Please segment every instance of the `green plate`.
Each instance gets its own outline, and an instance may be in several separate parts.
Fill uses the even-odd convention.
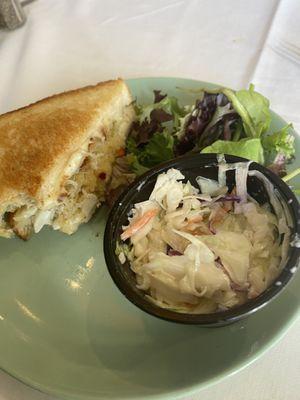
[[[102,248],[102,242],[107,212],[103,206],[88,224],[82,226],[76,234],[71,237],[46,229],[26,243],[18,239],[8,240],[0,238],[0,364],[3,369],[20,380],[40,390],[63,398],[78,399],[98,399],[171,398],[191,393],[235,372],[253,361],[282,336],[298,316],[300,300],[300,273],[281,295],[264,309],[244,321],[222,328],[205,328],[169,323],[145,314],[125,299],[114,285],[106,269]],[[188,88],[214,87],[208,84],[189,80],[170,78],[146,78],[127,81],[140,102],[152,101],[152,90],[157,89],[176,95],[183,102],[189,103],[196,99],[194,95],[177,90],[176,86]],[[278,116],[273,115],[272,129],[280,128],[284,123]],[[96,259],[93,268],[86,267],[86,262],[92,256]],[[299,152],[299,138],[297,144]]]

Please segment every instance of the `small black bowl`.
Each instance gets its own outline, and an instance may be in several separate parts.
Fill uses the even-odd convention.
[[[197,187],[195,179],[200,175],[208,178],[217,179],[218,171],[216,154],[194,154],[169,161],[154,168],[143,175],[124,191],[118,199],[110,212],[106,226],[104,238],[104,254],[110,275],[119,289],[131,302],[144,311],[154,316],[173,322],[189,324],[198,324],[204,326],[220,326],[235,322],[253,313],[267,304],[278,295],[292,278],[298,265],[300,248],[290,246],[286,264],[279,276],[263,293],[254,299],[248,301],[244,304],[228,310],[207,314],[195,314],[181,313],[161,308],[147,300],[145,292],[137,288],[135,276],[128,262],[122,265],[115,253],[116,245],[122,231],[122,225],[127,225],[128,212],[133,208],[134,204],[148,199],[156,181],[157,176],[171,168],[179,169],[190,182]],[[253,162],[250,166],[250,170],[256,169],[265,175],[278,191],[285,202],[293,222],[292,235],[300,234],[300,210],[298,201],[288,186],[278,177],[265,167]],[[261,204],[270,201],[264,186],[257,177],[248,177],[247,185],[249,194]],[[227,186],[232,187],[235,183],[234,173],[227,172]],[[228,163],[243,161],[249,161],[239,157],[226,155],[226,159]]]

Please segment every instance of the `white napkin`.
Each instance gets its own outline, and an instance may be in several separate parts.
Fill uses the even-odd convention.
[[[293,122],[294,128],[300,132],[300,0],[281,0],[279,4],[274,18],[265,44],[258,62],[251,79],[257,89],[270,99],[271,105],[273,110],[278,112],[285,119],[289,122]]]
[[[149,76],[178,76],[214,82],[237,88],[243,87],[247,84],[260,51],[260,47],[273,14],[277,0],[241,0],[152,0],[37,0],[25,8],[28,17],[26,24],[18,30],[5,33],[0,30],[0,113],[28,104],[53,93],[120,76],[125,78]]]

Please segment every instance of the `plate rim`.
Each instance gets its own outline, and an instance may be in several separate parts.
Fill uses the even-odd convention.
[[[286,325],[285,325],[279,330],[277,332],[269,342],[263,346],[251,356],[250,355],[245,364],[241,361],[233,366],[214,377],[202,383],[195,383],[184,388],[163,392],[159,394],[149,394],[143,395],[143,399],[152,400],[179,399],[185,396],[191,396],[199,392],[225,380],[242,371],[254,363],[277,344],[283,338],[296,322],[299,317],[299,312],[296,311],[293,316]],[[71,393],[64,390],[53,390],[47,386],[38,383],[30,379],[27,380],[18,374],[11,372],[0,366],[0,370],[4,372],[12,378],[18,381],[32,389],[44,394],[55,396],[63,400],[93,400],[97,399],[101,400],[102,397],[86,394],[82,395],[82,394]],[[137,397],[129,397],[111,397],[112,400],[122,400],[137,399]],[[211,328],[202,328],[205,329],[213,329]]]

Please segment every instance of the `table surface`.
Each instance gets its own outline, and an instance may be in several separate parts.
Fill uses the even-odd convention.
[[[152,76],[177,76],[215,82],[235,88],[245,87],[251,82],[271,100],[272,108],[286,119],[293,122],[296,130],[300,131],[300,60],[300,2],[296,0],[213,0],[112,0],[108,2],[103,0],[38,0],[26,6],[27,22],[23,27],[15,31],[0,31],[0,112],[4,112],[29,103],[53,93],[120,76],[126,78]],[[231,400],[243,398],[243,400],[300,400],[300,343],[298,337],[300,330],[299,319],[284,338],[252,365],[227,379],[192,396],[186,397],[185,400]],[[26,386],[0,371],[0,400],[55,400],[52,396],[45,395]]]

